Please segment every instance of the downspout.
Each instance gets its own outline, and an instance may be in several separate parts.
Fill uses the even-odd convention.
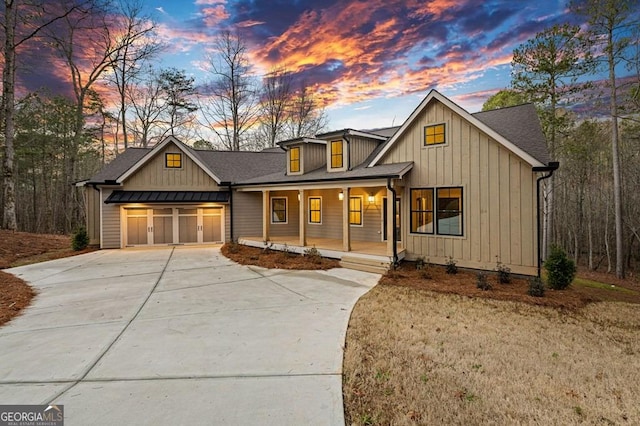
[[[232,243],[236,240],[234,240],[233,225],[233,217],[232,196],[233,192],[232,185],[230,184],[228,185],[229,191],[229,204],[230,232],[230,239],[231,239],[230,243]]]
[[[351,163],[350,142],[351,142],[349,138],[347,137],[348,135],[348,131],[345,131],[343,134],[343,138],[346,142],[347,148],[347,171],[350,171],[351,169]]]
[[[397,241],[396,228],[397,226],[396,221],[396,214],[397,216],[396,207],[396,190],[392,187],[391,182],[391,178],[387,178],[387,188],[393,195],[391,202],[392,204],[392,227],[393,259],[393,266],[395,269],[398,265]]]
[[[533,167],[533,172],[549,172],[547,175],[541,176],[537,178],[536,184],[536,188],[537,228],[537,275],[539,279],[541,276],[541,264],[542,266],[541,243],[542,238],[541,229],[540,198],[540,185],[541,181],[549,178],[553,175],[554,171],[559,168],[559,162],[555,161],[556,162],[549,162],[548,166],[538,167]]]

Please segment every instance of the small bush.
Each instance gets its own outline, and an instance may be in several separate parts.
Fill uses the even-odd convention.
[[[457,274],[458,270],[457,265],[457,261],[450,256],[449,257],[446,263],[446,273],[449,274]]]
[[[499,261],[497,261],[496,269],[498,273],[498,280],[500,284],[507,284],[511,283],[511,269]]]
[[[545,289],[544,284],[540,278],[538,277],[534,277],[529,279],[529,284],[528,293],[530,296],[539,297],[543,297],[545,292]]]
[[[549,256],[544,263],[544,266],[547,272],[547,282],[549,287],[553,289],[560,290],[566,289],[571,283],[575,277],[576,273],[576,265],[572,260],[568,258],[565,252],[560,247],[553,245]]]
[[[480,290],[486,291],[490,290],[492,287],[489,283],[487,279],[487,274],[483,272],[479,272],[477,275],[477,283],[476,281],[477,288],[482,289]]]
[[[416,270],[420,270],[424,269],[426,264],[425,262],[425,258],[424,257],[420,257],[418,258],[417,259],[415,263],[416,269]]]
[[[284,256],[288,258],[293,257],[294,257],[295,254],[289,246],[285,243],[281,251],[283,252]]]
[[[72,249],[75,251],[79,251],[84,249],[88,246],[89,242],[89,238],[85,228],[81,227],[73,234],[72,239]]]
[[[304,252],[304,256],[309,258],[309,260],[313,263],[318,264],[322,263],[322,257],[320,253],[316,248],[314,245],[313,247],[305,250]]]

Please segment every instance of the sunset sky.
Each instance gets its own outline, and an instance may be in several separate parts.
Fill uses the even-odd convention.
[[[157,19],[160,39],[169,44],[169,50],[162,55],[162,65],[184,69],[201,84],[209,77],[204,70],[205,58],[217,33],[223,28],[240,28],[246,38],[255,72],[260,75],[280,64],[315,87],[326,103],[331,129],[347,127],[360,128],[382,127],[401,124],[431,88],[435,88],[471,112],[478,111],[489,96],[509,84],[511,55],[514,48],[553,24],[576,20],[566,10],[566,0],[517,1],[513,0],[320,0],[294,1],[272,0],[146,0],[146,7]]]

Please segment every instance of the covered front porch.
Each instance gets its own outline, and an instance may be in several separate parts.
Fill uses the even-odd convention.
[[[400,204],[397,190],[388,186],[385,179],[367,182],[359,182],[358,186],[326,185],[312,185],[297,188],[283,187],[268,189],[260,188],[262,212],[262,234],[238,235],[238,241],[243,244],[263,248],[267,246],[275,250],[287,250],[302,254],[307,250],[315,247],[322,256],[339,259],[344,263],[356,261],[388,266],[404,257],[404,248],[401,239],[401,231]],[[256,189],[252,188],[249,192],[257,193]]]

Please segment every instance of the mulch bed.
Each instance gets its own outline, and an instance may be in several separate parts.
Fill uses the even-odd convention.
[[[460,270],[456,275],[447,274],[445,266],[429,265],[427,269],[430,278],[424,278],[423,271],[417,269],[414,262],[403,262],[396,270],[390,271],[382,278],[380,285],[404,286],[423,290],[474,297],[523,302],[534,305],[545,306],[564,309],[576,310],[590,303],[601,301],[616,301],[634,303],[640,303],[640,288],[629,281],[625,281],[625,287],[636,290],[632,293],[619,291],[612,289],[587,287],[574,284],[565,290],[558,290],[546,289],[544,297],[535,297],[528,295],[529,282],[527,278],[513,276],[510,284],[499,284],[497,274],[489,273],[487,279],[492,288],[488,290],[482,290],[477,287],[477,271]],[[602,281],[607,277],[597,276],[588,279]]]
[[[246,246],[235,243],[227,243],[221,249],[222,254],[228,258],[242,265],[253,265],[273,269],[312,270],[325,270],[340,267],[339,260],[324,258],[317,256],[304,256],[297,254]]]

